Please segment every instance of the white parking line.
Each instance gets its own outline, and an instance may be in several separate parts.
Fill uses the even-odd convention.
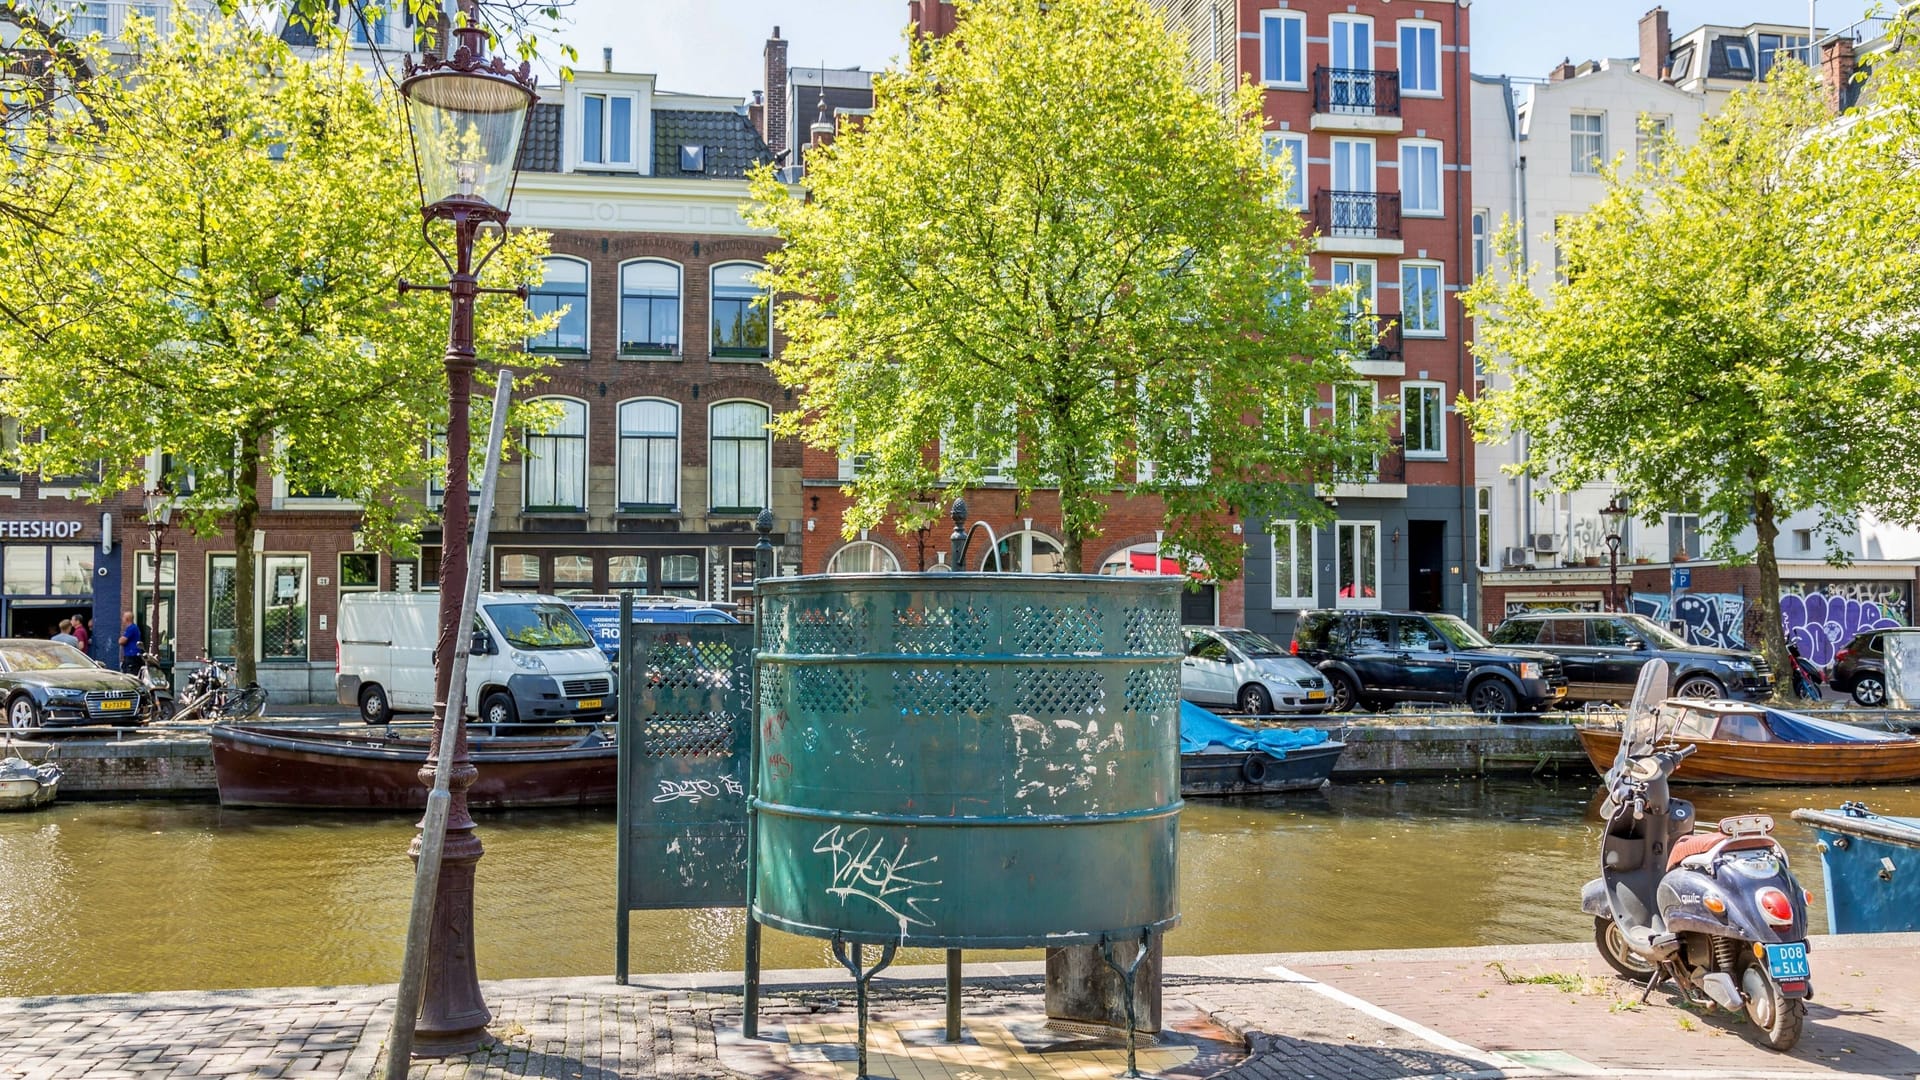
[[[1411,1034],[1450,1053],[1492,1061],[1498,1064],[1506,1064],[1498,1056],[1451,1038],[1363,999],[1285,967],[1276,965],[1264,969],[1281,981],[1298,985],[1327,997],[1382,1022]]]

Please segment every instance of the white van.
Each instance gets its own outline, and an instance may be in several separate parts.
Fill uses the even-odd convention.
[[[607,659],[571,608],[559,598],[520,593],[482,593],[479,598],[467,675],[466,713],[486,724],[598,722],[615,712],[613,672]],[[382,724],[396,712],[432,712],[439,591],[348,593],[339,600],[336,686],[339,703],[356,707],[365,723]]]

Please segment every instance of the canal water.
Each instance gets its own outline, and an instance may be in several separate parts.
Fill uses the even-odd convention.
[[[187,803],[71,803],[0,817],[0,996],[394,981],[397,975],[412,877],[404,852],[414,829],[406,818],[219,808]],[[1341,785],[1320,793],[1228,802],[1189,801],[1181,822],[1180,897],[1184,923],[1166,939],[1172,954],[1504,944],[1587,939],[1592,922],[1577,910],[1581,884],[1594,873],[1597,825],[1591,781],[1517,781]],[[486,850],[477,883],[477,953],[482,978],[606,975],[614,968],[614,818],[610,811],[495,814],[480,821]],[[1798,806],[1832,808],[1856,798],[1885,813],[1920,816],[1920,788],[1686,790],[1705,820],[1743,812],[1772,812],[1803,880],[1816,891],[1814,929],[1825,930],[1812,833],[1787,817]],[[635,913],[633,969],[676,972],[738,969],[744,917],[737,909]],[[823,942],[768,931],[764,963],[770,968],[834,966]],[[908,950],[899,962],[935,962],[936,953]]]

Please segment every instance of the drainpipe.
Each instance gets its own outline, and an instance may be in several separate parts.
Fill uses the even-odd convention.
[[[1478,585],[1478,568],[1467,539],[1467,524],[1475,522],[1474,491],[1471,444],[1463,435],[1461,451],[1459,456],[1462,590],[1460,616],[1470,623],[1475,622],[1473,597],[1468,587],[1469,578]],[[1456,160],[1471,163],[1471,144],[1464,119],[1469,67],[1460,32],[1461,12],[1472,0],[1458,0],[1453,9],[1452,39],[1456,50],[1454,66],[1454,97]],[[1471,275],[1470,236],[1470,208],[1466,203],[1466,189],[1472,174],[1466,170],[1458,170],[1454,187],[1457,279],[1464,282]],[[1466,319],[1461,318],[1461,331],[1457,338],[1458,383],[1464,388],[1472,386],[1473,371],[1467,345]]]

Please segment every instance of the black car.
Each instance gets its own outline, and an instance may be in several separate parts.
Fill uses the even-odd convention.
[[[13,729],[104,724],[128,726],[144,723],[146,708],[138,678],[102,668],[77,648],[61,643],[31,638],[0,638],[0,694],[8,727]]]
[[[1884,707],[1887,702],[1884,659],[1884,630],[1857,634],[1836,653],[1830,684],[1835,691],[1850,693],[1855,704],[1872,708]]]
[[[1773,681],[1766,661],[1749,652],[1692,645],[1653,621],[1637,614],[1554,612],[1514,616],[1504,622],[1489,635],[1498,644],[1531,648],[1557,656],[1563,665],[1569,685],[1569,701],[1630,702],[1642,667],[1654,657],[1668,661],[1673,697],[1762,701],[1772,697]]]
[[[1498,714],[1540,710],[1561,701],[1568,689],[1559,661],[1547,653],[1496,647],[1469,624],[1452,615],[1417,612],[1318,610],[1301,613],[1295,628],[1291,651],[1328,675],[1334,710],[1409,702],[1468,704],[1476,712]]]

